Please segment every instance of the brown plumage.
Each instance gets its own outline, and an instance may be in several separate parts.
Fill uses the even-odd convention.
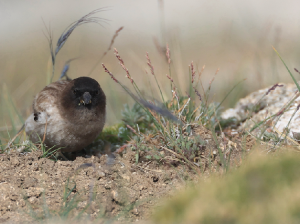
[[[35,97],[33,104],[33,113],[28,118],[25,123],[25,130],[27,134],[32,142],[41,142],[45,134],[45,138],[44,142],[48,148],[54,147],[56,149],[61,148],[61,152],[71,152],[80,150],[88,145],[99,135],[103,128],[105,122],[106,110],[106,99],[105,95],[97,81],[88,77],[82,77],[69,81],[57,81],[47,86],[39,93]]]

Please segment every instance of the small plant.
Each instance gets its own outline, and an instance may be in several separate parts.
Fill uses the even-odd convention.
[[[150,130],[154,128],[153,121],[153,117],[146,113],[144,109],[140,104],[136,103],[135,102],[131,109],[128,104],[125,104],[124,107],[124,111],[123,109],[121,113],[122,117],[122,121],[123,121],[125,125],[129,125],[132,127],[136,127],[134,128],[139,129],[140,132],[145,133],[148,131],[146,130]]]

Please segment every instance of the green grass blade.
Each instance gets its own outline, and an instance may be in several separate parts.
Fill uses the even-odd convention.
[[[231,89],[225,96],[216,108],[215,110],[217,111],[222,104],[230,94],[238,85],[246,80],[247,79],[244,79],[240,81],[235,85],[234,84],[233,88],[231,88]]]
[[[274,50],[281,60],[282,62],[285,66],[293,80],[297,87],[300,92],[300,87],[297,81],[291,72],[282,58],[276,49],[272,46],[273,50]]]
[[[10,94],[8,92],[7,94],[8,100],[15,112],[19,119],[22,124],[26,123],[25,122],[22,116],[16,107],[14,102],[13,101],[13,100]]]
[[[2,94],[3,100],[5,107],[6,109],[7,107],[7,112],[9,116],[11,125],[12,127],[12,132],[14,136],[17,132],[17,130],[14,117],[13,118],[13,113],[10,102],[9,103],[8,94],[9,96],[8,91],[6,85],[4,84],[3,88],[3,92]]]

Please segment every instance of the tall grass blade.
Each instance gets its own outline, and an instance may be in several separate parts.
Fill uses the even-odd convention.
[[[12,128],[12,131],[13,135],[17,133],[17,130],[14,117],[13,116],[13,112],[11,106],[8,102],[9,101],[8,98],[8,91],[6,86],[4,83],[3,89],[3,93],[2,97],[3,96],[5,108],[7,108],[8,113],[10,120]]]
[[[67,40],[75,29],[79,26],[88,23],[95,23],[101,25],[100,21],[101,22],[106,22],[107,20],[102,18],[93,16],[93,15],[97,13],[105,10],[107,8],[101,8],[94,10],[91,12],[82,17],[78,20],[74,22],[66,28],[59,38],[56,45],[55,50],[53,48],[53,36],[50,30],[48,30],[48,34],[49,38],[48,38],[53,68],[50,82],[52,82],[54,75],[55,69],[55,65],[56,57],[59,52],[66,42]]]
[[[22,116],[17,109],[14,103],[10,93],[8,91],[7,93],[7,99],[12,107],[13,107],[14,110],[16,115],[18,116],[19,120],[23,125],[25,122]]]
[[[215,110],[217,111],[222,104],[230,94],[238,85],[246,80],[247,79],[244,79],[240,81],[235,85],[234,85],[231,89],[225,96],[220,103],[216,108]]]
[[[279,57],[284,65],[285,65],[286,68],[292,78],[298,89],[300,92],[300,87],[297,81],[291,72],[282,58],[276,49],[272,46],[273,49]]]
[[[94,10],[91,12],[82,17],[78,20],[74,22],[62,33],[57,42],[54,54],[56,56],[61,48],[63,47],[69,37],[75,29],[76,28],[81,25],[83,24],[90,23],[96,23],[100,25],[102,25],[98,22],[102,21],[106,22],[104,21],[106,20],[99,17],[93,17],[93,15],[99,12],[103,11],[103,8],[99,8],[99,9]]]

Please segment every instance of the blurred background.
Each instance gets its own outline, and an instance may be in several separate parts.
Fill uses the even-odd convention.
[[[88,75],[98,80],[107,95],[108,102],[107,109],[108,113],[107,126],[120,121],[123,104],[133,102],[130,98],[103,70],[101,62],[126,86],[132,87],[114,55],[113,50],[109,51],[105,57],[101,58],[107,49],[116,30],[123,26],[124,28],[115,40],[113,47],[117,48],[132,76],[146,96],[152,96],[152,91],[159,100],[157,87],[147,65],[145,55],[148,51],[158,80],[163,87],[163,93],[167,99],[171,97],[169,81],[165,75],[170,73],[165,54],[166,43],[171,49],[171,72],[175,82],[183,94],[187,91],[189,84],[189,65],[192,61],[199,72],[205,64],[201,79],[206,89],[217,69],[220,69],[212,86],[211,101],[220,102],[228,91],[240,80],[248,78],[236,88],[224,103],[223,107],[232,107],[238,99],[257,89],[279,82],[292,82],[288,73],[273,50],[272,45],[277,49],[291,70],[295,67],[300,69],[300,47],[299,43],[300,23],[300,1],[288,0],[284,2],[277,0],[254,0],[250,1],[228,0],[154,0],[150,1],[140,0],[98,0],[80,1],[76,0],[26,1],[18,0],[12,1],[0,0],[0,89],[1,93],[0,128],[1,135],[11,129],[21,126],[22,122],[32,111],[33,98],[47,83],[47,77],[52,71],[47,31],[50,27],[55,45],[59,36],[70,24],[96,8],[108,7],[96,15],[108,21],[100,24],[86,24],[77,28],[57,56],[54,80],[57,80],[66,61],[72,58],[79,57],[71,62],[68,74],[71,78]]]

